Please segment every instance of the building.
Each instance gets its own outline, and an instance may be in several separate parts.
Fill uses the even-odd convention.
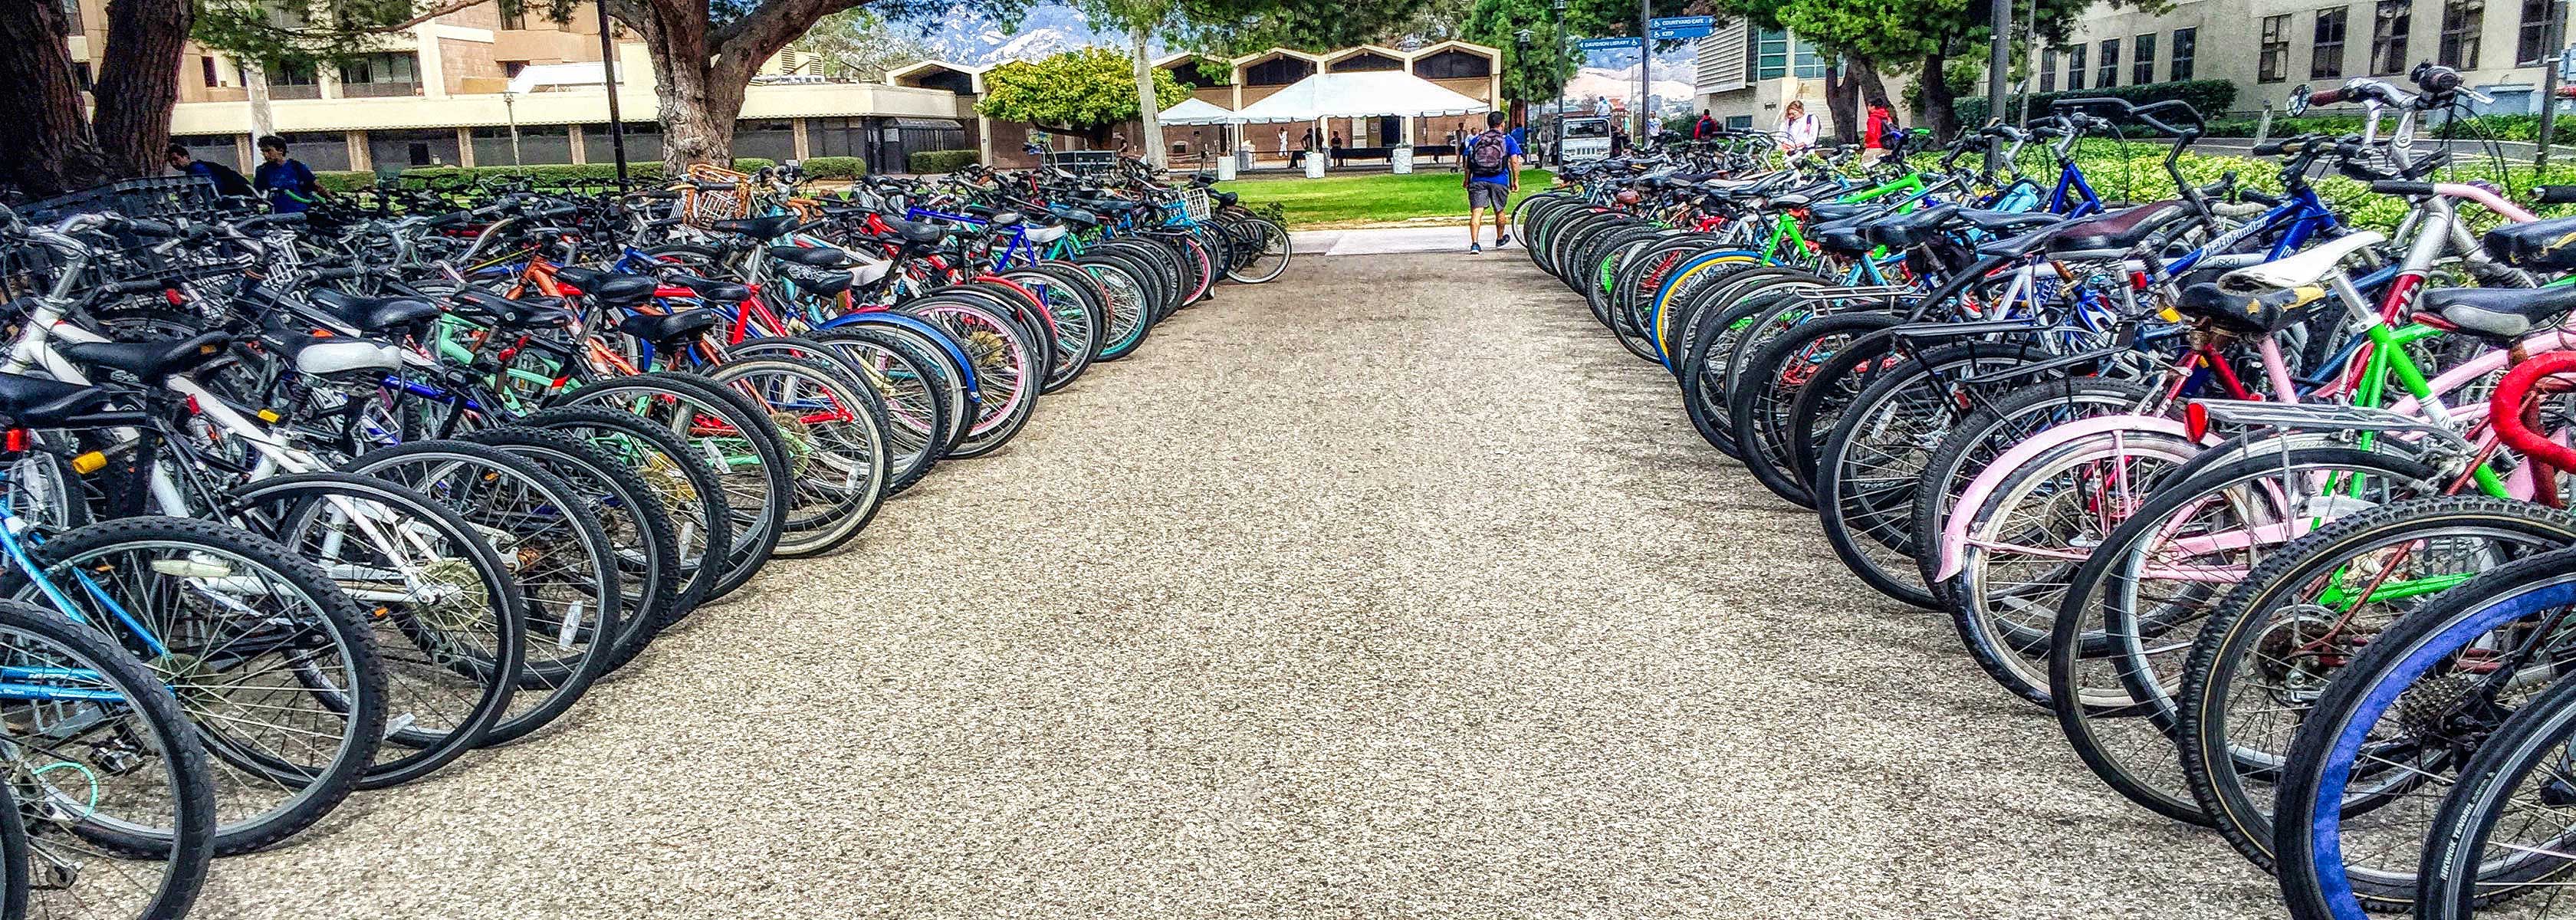
[[[1836,63],[1813,43],[1786,31],[1754,28],[1739,20],[1725,22],[1697,43],[1694,88],[1697,109],[1707,111],[1730,127],[1776,128],[1788,100],[1800,100],[1818,120],[1820,136],[1832,136],[1836,130],[1826,99],[1826,73]],[[1890,99],[1900,98],[1910,79],[1896,75],[1882,75]]]
[[[1452,40],[1409,51],[1366,45],[1321,53],[1275,47],[1229,59],[1191,53],[1174,53],[1151,62],[1174,75],[1196,98],[1234,112],[1318,73],[1401,70],[1489,105],[1501,105],[1500,49]],[[1034,130],[1031,126],[973,115],[971,106],[983,91],[983,77],[992,68],[928,60],[889,72],[887,82],[914,87],[933,87],[962,94],[961,110],[974,120],[985,162],[1014,168],[1032,163],[1023,150]],[[1352,147],[1388,147],[1401,143],[1442,144],[1453,130],[1482,130],[1481,118],[1385,118],[1331,120],[1316,146],[1323,147],[1336,132]],[[1279,124],[1221,128],[1210,126],[1166,126],[1163,134],[1174,155],[1186,157],[1220,152],[1248,139],[1261,157],[1272,157],[1303,145],[1306,126]],[[1081,138],[1058,134],[1050,142],[1059,149],[1074,149],[1085,143]],[[1111,130],[1114,137],[1133,138],[1142,128],[1134,121]]]
[[[396,170],[418,166],[594,163],[611,161],[607,103],[599,77],[601,49],[594,10],[584,5],[561,24],[538,14],[503,15],[496,4],[483,4],[437,17],[389,38],[384,50],[340,67],[269,74],[272,123],[301,159],[317,170]],[[973,146],[966,132],[972,97],[943,88],[822,78],[817,64],[790,51],[763,65],[764,77],[749,89],[732,146],[735,156],[780,159],[831,156],[864,156],[873,171],[903,171],[910,150]],[[230,57],[190,44],[186,52],[172,125],[173,139],[209,159],[247,167],[254,162],[252,119],[242,67]],[[642,43],[612,33],[629,162],[656,162],[661,155],[652,70]],[[105,0],[62,0],[70,14],[68,44],[77,77],[86,89],[106,37]]]
[[[2067,43],[2041,49],[2035,59],[2037,91],[2057,92],[2188,79],[2224,79],[2241,87],[2234,107],[2249,111],[2282,104],[2299,84],[2327,89],[2355,77],[2402,77],[2419,62],[2432,61],[2461,70],[2466,85],[2496,98],[2490,112],[2535,113],[2543,60],[2551,54],[2544,32],[2550,0],[2522,0],[2491,7],[2486,0],[2369,0],[2344,4],[2311,0],[2179,0],[2165,13],[2151,15],[2101,4],[2088,11]]]

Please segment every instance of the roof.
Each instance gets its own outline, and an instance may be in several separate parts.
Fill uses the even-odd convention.
[[[916,62],[906,66],[889,70],[886,75],[887,82],[891,82],[919,71],[934,68],[940,68],[971,76],[980,75],[991,68],[985,66],[967,65],[936,59],[930,59]]]
[[[1453,39],[1444,41],[1415,50],[1407,55],[1407,59],[1419,59],[1446,50],[1463,50],[1481,53],[1490,57],[1500,57],[1499,48]]]
[[[1234,113],[1214,104],[1193,97],[1159,113],[1158,122],[1164,124],[1189,125],[1237,123],[1240,119]]]
[[[1243,108],[1235,115],[1245,122],[1295,122],[1326,118],[1389,116],[1430,116],[1482,113],[1492,109],[1488,103],[1458,93],[1404,71],[1360,71],[1313,75]]]
[[[1323,58],[1319,54],[1281,47],[1274,46],[1263,50],[1235,57],[1230,63],[1240,65],[1273,55],[1294,57],[1313,62],[1320,62]]]

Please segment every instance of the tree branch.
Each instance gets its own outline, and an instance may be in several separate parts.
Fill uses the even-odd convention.
[[[448,0],[401,22],[387,25],[366,27],[357,31],[378,33],[402,31],[437,18],[487,3],[493,0]]]

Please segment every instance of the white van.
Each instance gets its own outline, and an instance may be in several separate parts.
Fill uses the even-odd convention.
[[[1603,117],[1568,117],[1563,120],[1562,161],[1576,162],[1607,157],[1611,150],[1611,119]]]

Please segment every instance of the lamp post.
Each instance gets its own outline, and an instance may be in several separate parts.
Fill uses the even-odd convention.
[[[1515,66],[1526,69],[1527,65],[1529,49],[1533,38],[1533,31],[1527,28],[1523,28],[1516,31],[1514,35],[1515,54],[1513,61]],[[1524,104],[1530,100],[1523,99]]]
[[[505,90],[502,94],[505,106],[505,116],[507,120],[513,165],[514,167],[522,165],[519,133],[516,121],[514,104],[516,95],[514,91]]]
[[[1566,0],[1553,0],[1551,7],[1557,61],[1552,73],[1551,82],[1555,89],[1555,129],[1550,140],[1550,160],[1561,168],[1564,135],[1565,73],[1567,66],[1567,37],[1565,27]]]

